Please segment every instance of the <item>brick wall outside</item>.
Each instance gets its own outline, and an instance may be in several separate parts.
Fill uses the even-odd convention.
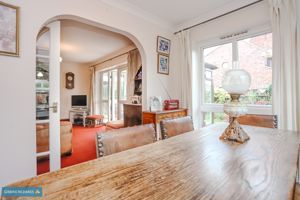
[[[250,89],[259,89],[263,90],[269,86],[272,82],[272,68],[266,65],[267,57],[272,57],[272,34],[268,34],[256,37],[248,39],[242,40],[238,42],[239,56],[239,62],[240,68],[244,69],[250,73],[252,80],[251,84]],[[223,76],[226,70],[231,67],[232,63],[232,48],[231,44],[227,44],[205,50],[204,55],[205,56],[204,61],[217,67],[217,69],[213,70],[213,82],[215,88],[221,88],[222,84],[221,84]]]

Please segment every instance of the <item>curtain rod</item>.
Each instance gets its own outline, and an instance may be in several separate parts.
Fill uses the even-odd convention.
[[[256,1],[246,5],[233,10],[228,12],[212,18],[196,24],[183,29],[176,32],[173,34],[177,34],[183,31],[191,29],[198,26],[206,23],[217,19],[225,16],[235,12],[251,6],[260,2],[265,1],[263,0],[258,0]]]
[[[95,64],[89,67],[94,67],[98,65],[102,64],[106,62],[114,59],[121,56],[128,54],[129,52],[137,50],[139,48],[135,48],[131,50],[126,52],[113,57],[101,62]]]

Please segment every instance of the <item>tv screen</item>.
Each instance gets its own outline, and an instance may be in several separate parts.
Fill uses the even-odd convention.
[[[71,101],[72,107],[86,107],[87,105],[87,95],[72,95],[72,99]]]

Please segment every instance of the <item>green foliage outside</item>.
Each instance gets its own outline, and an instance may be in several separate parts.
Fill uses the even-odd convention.
[[[228,122],[228,117],[225,113],[221,113],[217,112],[215,113],[207,112],[209,113],[205,113],[204,118],[205,125],[208,125],[219,122]]]
[[[230,99],[230,95],[223,89],[221,88],[217,88],[216,90],[215,88],[214,97],[214,103],[223,104]]]
[[[247,104],[266,105],[271,105],[272,103],[272,85],[269,85],[267,88],[263,89],[254,89],[249,91],[246,95],[242,95],[240,101]],[[230,99],[230,96],[224,89],[220,88],[216,88],[214,92],[214,103],[224,104],[224,103]]]
[[[240,101],[246,104],[267,105],[271,105],[272,103],[272,85],[269,85],[267,88],[263,89],[258,89],[250,90],[246,95],[242,95],[240,99]],[[220,88],[215,88],[213,93],[209,86],[205,91],[205,103],[212,103],[223,104],[228,101],[230,100],[230,96],[224,89]],[[209,125],[217,122],[221,122],[228,121],[228,116],[224,113],[218,113],[206,112],[208,113],[204,113],[204,121],[205,125]]]

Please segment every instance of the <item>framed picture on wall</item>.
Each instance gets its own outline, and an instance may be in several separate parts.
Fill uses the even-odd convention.
[[[158,54],[158,73],[168,75],[169,73],[169,56],[162,54]]]
[[[19,55],[19,7],[18,7],[4,3],[0,1],[0,55],[20,56]]]
[[[157,39],[157,52],[163,54],[169,55],[170,53],[170,49],[171,41],[168,39],[164,38],[160,36],[158,36]]]

